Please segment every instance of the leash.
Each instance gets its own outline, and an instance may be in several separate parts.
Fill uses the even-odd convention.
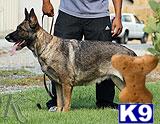
[[[50,90],[47,86],[46,79],[46,75],[45,74],[43,75],[44,81],[44,86],[46,91],[51,98],[54,98],[54,96]],[[51,90],[52,90],[52,89],[51,88]]]
[[[52,34],[53,25],[54,21],[54,17],[53,15],[52,20],[50,30],[51,31],[49,32],[52,36],[51,32]],[[45,14],[44,13],[42,16],[42,29],[43,27],[44,18]]]
[[[48,88],[46,82],[46,75],[44,74],[43,78],[44,76],[44,84],[46,91],[51,98],[55,97],[54,96],[50,90]],[[54,20],[54,16],[53,15],[52,20],[50,30],[50,35],[52,32]],[[43,23],[45,14],[43,14],[42,19],[42,29],[43,27]]]
[[[43,81],[45,89],[48,94],[51,98],[54,98],[54,96],[51,91],[53,89],[49,89],[47,86],[46,79],[46,75],[44,73],[43,78],[44,80]],[[50,29],[50,32],[49,32],[52,36],[52,32],[54,20],[54,16],[53,15]],[[43,12],[42,19],[42,29],[43,27],[44,18],[45,14]],[[37,107],[40,109],[42,109],[41,105],[38,103],[37,102]]]

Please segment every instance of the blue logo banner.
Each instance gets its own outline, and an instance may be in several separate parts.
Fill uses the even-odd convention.
[[[119,124],[128,123],[126,124],[131,124],[135,123],[140,124],[153,124],[153,104],[119,104],[118,111],[119,109]]]

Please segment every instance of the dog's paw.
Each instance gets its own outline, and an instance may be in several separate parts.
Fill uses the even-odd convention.
[[[71,108],[65,107],[61,110],[64,112],[68,112],[70,109]]]

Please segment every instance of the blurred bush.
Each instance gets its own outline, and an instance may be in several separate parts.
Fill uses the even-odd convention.
[[[152,54],[160,57],[160,4],[154,0],[149,0],[149,4],[154,13],[153,16],[148,17],[147,23],[144,29],[144,31],[150,34],[151,34],[152,38],[154,48],[153,46],[153,48],[149,48],[148,51],[152,53]]]

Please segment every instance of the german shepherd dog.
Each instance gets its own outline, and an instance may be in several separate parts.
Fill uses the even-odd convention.
[[[49,79],[55,82],[56,89],[57,95],[57,111],[69,111],[71,102],[71,98],[73,86],[84,85],[96,83],[100,83],[110,77],[116,85],[121,89],[124,87],[125,83],[122,76],[117,70],[112,67],[111,62],[111,57],[116,54],[124,54],[133,56],[137,56],[133,51],[121,45],[114,43],[110,42],[94,41],[80,41],[73,39],[64,39],[51,35],[43,29],[39,24],[33,8],[32,8],[29,14],[26,8],[25,11],[25,20],[19,25],[15,31],[9,34],[5,37],[9,42],[13,42],[15,50],[19,50],[26,46],[30,49],[37,58],[41,66],[42,71],[49,77]]]

